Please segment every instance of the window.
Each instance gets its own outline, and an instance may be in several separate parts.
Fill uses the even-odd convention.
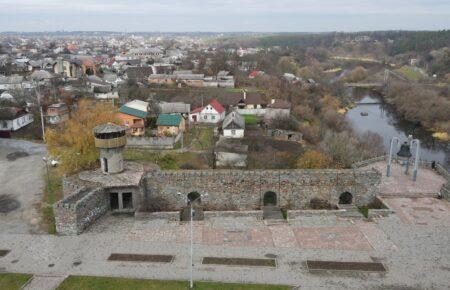
[[[232,129],[234,130],[231,130],[231,134],[234,135],[236,135],[236,130]]]
[[[217,118],[213,115],[212,117],[211,115],[211,119],[214,120]]]
[[[207,119],[207,115],[205,115],[204,117],[205,121]]]
[[[129,125],[129,121],[125,121],[125,125],[129,126],[127,125]]]

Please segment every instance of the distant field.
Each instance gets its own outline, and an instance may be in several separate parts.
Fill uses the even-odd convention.
[[[416,67],[408,66],[404,66],[399,69],[396,70],[396,71],[404,76],[408,79],[412,81],[418,81],[425,77],[427,77],[426,73],[421,69]]]
[[[264,90],[253,87],[244,87],[246,88],[226,88],[226,91],[233,92],[242,92],[243,89],[244,89],[248,92],[264,92]]]
[[[108,290],[112,289],[131,290],[178,290],[187,289],[187,281],[168,281],[154,280],[132,279],[119,278],[101,277],[79,276],[70,276],[56,289],[61,290]],[[265,285],[247,284],[233,284],[225,283],[203,282],[195,282],[194,289],[201,290],[289,290],[288,286]]]

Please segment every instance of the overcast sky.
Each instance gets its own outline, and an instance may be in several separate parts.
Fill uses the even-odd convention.
[[[76,30],[141,31],[158,31],[169,32],[214,31],[297,32],[344,31],[379,30],[401,29],[408,30],[427,30],[450,29],[450,0],[69,0],[0,0],[0,31],[41,31]]]

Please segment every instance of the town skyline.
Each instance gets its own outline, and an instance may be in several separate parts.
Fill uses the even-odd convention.
[[[348,32],[382,30],[438,30],[450,28],[450,2],[437,0],[431,1],[385,1],[359,1],[349,0],[336,2],[328,0],[324,1],[302,1],[284,0],[275,2],[269,1],[237,1],[233,0],[223,1],[152,1],[152,2],[136,0],[129,1],[117,0],[107,2],[102,0],[69,2],[48,0],[42,1],[18,0],[20,1],[0,0],[0,7],[8,7],[0,12],[0,31],[36,32],[41,31],[92,31],[147,32],[151,31],[170,32],[178,31],[187,32],[318,32],[344,31]]]

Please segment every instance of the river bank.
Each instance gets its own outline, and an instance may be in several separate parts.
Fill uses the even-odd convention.
[[[363,91],[359,90],[352,94],[352,99],[359,104],[346,112],[346,117],[356,131],[361,134],[370,131],[379,134],[382,138],[386,153],[389,147],[391,138],[395,136],[402,140],[406,140],[410,134],[415,138],[419,139],[421,143],[421,158],[428,161],[435,161],[440,163],[450,169],[450,142],[433,137],[433,133],[428,130],[417,123],[410,122],[401,117],[395,109],[389,104],[385,102],[382,96],[371,91]]]

